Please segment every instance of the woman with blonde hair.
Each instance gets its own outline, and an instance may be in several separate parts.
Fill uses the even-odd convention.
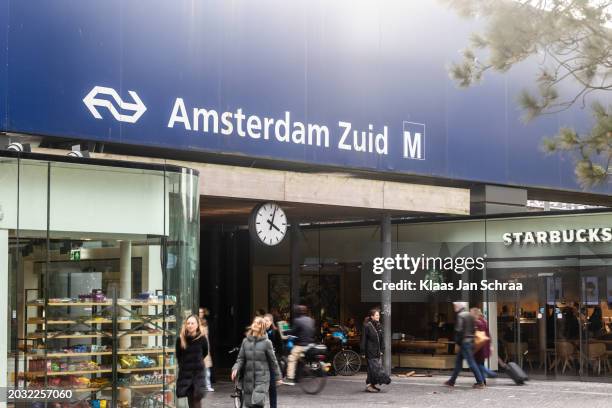
[[[178,398],[187,397],[189,408],[201,408],[201,400],[204,396],[203,388],[205,388],[204,359],[208,354],[208,343],[204,334],[197,315],[191,315],[185,319],[181,328],[180,333],[176,341],[176,355],[179,371],[176,386],[176,394]]]
[[[264,407],[269,397],[268,393],[270,385],[270,371],[272,370],[276,379],[281,379],[280,371],[271,341],[268,338],[266,328],[265,318],[257,316],[253,321],[243,341],[235,364],[232,369],[231,380],[235,381],[238,373],[242,371],[241,377],[243,398],[246,407]]]

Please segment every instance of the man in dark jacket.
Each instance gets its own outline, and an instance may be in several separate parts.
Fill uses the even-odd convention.
[[[287,373],[287,378],[282,382],[287,385],[295,385],[295,374],[297,363],[301,355],[307,347],[314,342],[315,331],[314,320],[308,316],[308,308],[302,304],[295,307],[295,313],[296,317],[293,321],[292,329],[286,333],[290,335],[295,336],[294,345],[288,358]]]
[[[463,367],[463,360],[466,360],[476,379],[476,383],[473,388],[484,388],[484,382],[480,371],[475,361],[473,353],[473,344],[475,332],[475,323],[474,318],[469,311],[467,302],[453,302],[454,309],[457,314],[455,329],[455,341],[459,348],[456,359],[455,367],[451,377],[444,385],[453,387],[456,380]]]

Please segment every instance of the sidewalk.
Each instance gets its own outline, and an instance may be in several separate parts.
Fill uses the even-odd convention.
[[[313,396],[303,394],[298,387],[280,386],[279,391],[279,407],[296,408],[324,407],[343,408],[356,407],[363,408],[376,407],[423,408],[427,407],[436,408],[474,407],[493,408],[556,408],[560,407],[573,408],[612,408],[612,384],[558,381],[531,381],[523,387],[516,386],[508,379],[488,379],[489,385],[486,390],[476,390],[471,388],[473,378],[463,376],[459,378],[454,388],[449,388],[442,385],[447,378],[443,376],[407,378],[392,377],[393,383],[378,394],[365,393],[365,375],[360,374],[352,377],[330,377],[325,389],[321,394]],[[204,407],[226,407],[231,406],[230,394],[233,388],[232,383],[216,383],[214,393],[209,393],[204,402]]]

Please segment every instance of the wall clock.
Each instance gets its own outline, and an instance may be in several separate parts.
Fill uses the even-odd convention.
[[[275,203],[267,202],[256,206],[252,211],[249,221],[249,227],[250,233],[253,239],[269,246],[273,246],[279,244],[285,237],[287,230],[287,219],[285,213],[279,205]]]

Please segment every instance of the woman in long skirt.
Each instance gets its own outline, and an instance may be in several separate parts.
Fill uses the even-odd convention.
[[[382,327],[380,323],[380,310],[376,308],[370,311],[369,316],[365,319],[362,333],[361,344],[361,352],[367,357],[367,365],[366,392],[381,392],[377,385],[384,384],[388,384],[391,382],[390,378],[384,370],[382,363],[382,357],[384,350],[383,334]]]

